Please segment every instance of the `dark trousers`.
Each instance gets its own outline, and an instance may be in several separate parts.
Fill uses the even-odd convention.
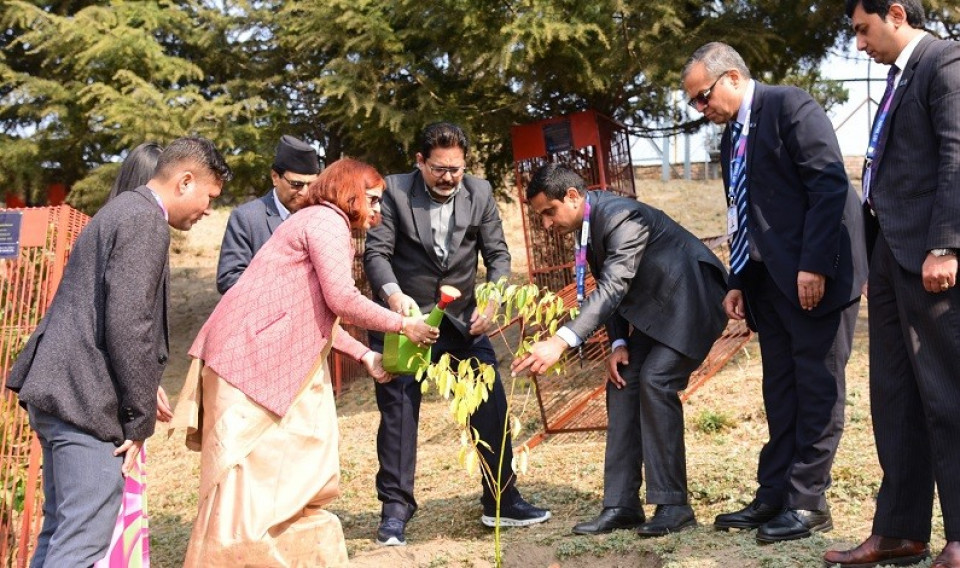
[[[821,510],[826,506],[825,492],[831,484],[830,472],[844,427],[845,385],[845,368],[851,352],[852,340],[859,307],[859,299],[841,309],[816,317],[799,308],[783,294],[763,266],[754,266],[755,272],[745,293],[759,337],[763,369],[762,389],[770,440],[762,448],[759,458],[757,499],[766,504],[798,509]]]
[[[896,262],[884,237],[880,233],[874,246],[869,279],[870,377],[872,417],[879,461],[883,471],[883,479],[878,496],[873,528],[874,534],[927,542],[930,538],[934,488],[938,487],[947,541],[960,541],[960,369],[960,290],[956,286],[941,294],[925,292],[920,275],[908,272]]]
[[[642,468],[646,475],[646,502],[653,504],[687,504],[687,481],[685,453],[683,407],[677,392],[687,387],[690,375],[702,362],[687,357],[635,330],[628,339],[629,364],[619,370],[626,384],[621,390],[608,381],[606,387],[608,421],[604,471],[604,507],[626,507],[640,510],[639,490],[643,481]]]
[[[382,515],[407,520],[418,510],[414,492],[419,414],[421,399],[420,383],[416,382],[413,376],[398,376],[386,384],[376,384],[376,398],[381,417],[377,438],[377,450],[380,467],[376,477],[377,496],[382,503]],[[480,454],[496,475],[505,428],[507,401],[500,375],[499,370],[488,400],[481,404],[471,420],[481,439],[489,444],[491,450],[480,447]],[[496,354],[490,341],[486,336],[466,339],[444,319],[438,343],[432,348],[432,359],[435,363],[444,352],[459,360],[473,358],[498,368]],[[512,440],[507,430],[500,473],[504,490],[501,502],[502,507],[510,506],[519,495],[514,486]],[[493,514],[495,502],[493,493],[484,479],[481,502],[486,512]],[[371,348],[382,352],[382,338],[371,335]]]

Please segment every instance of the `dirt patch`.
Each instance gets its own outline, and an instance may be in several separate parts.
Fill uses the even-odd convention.
[[[685,406],[687,461],[691,501],[702,527],[659,539],[640,539],[627,530],[597,538],[570,535],[572,525],[595,516],[602,506],[604,439],[602,432],[550,436],[531,453],[529,472],[517,484],[529,502],[552,509],[553,519],[541,525],[503,532],[504,566],[526,567],[799,568],[818,566],[824,549],[854,545],[868,535],[880,478],[870,422],[865,325],[866,310],[863,306],[847,377],[847,424],[833,472],[834,483],[829,493],[836,529],[827,535],[768,547],[758,546],[751,532],[716,533],[709,527],[715,514],[738,509],[748,503],[755,488],[756,458],[767,436],[760,390],[760,363],[756,340],[749,342],[720,373],[700,389]],[[493,533],[480,525],[479,479],[465,474],[457,464],[458,439],[449,422],[447,404],[432,394],[425,396],[421,410],[416,493],[420,510],[408,526],[406,548],[380,548],[374,542],[380,508],[373,482],[377,467],[375,439],[379,419],[371,381],[361,379],[337,399],[341,444],[341,494],[330,509],[340,517],[353,565],[367,568],[493,567]],[[188,362],[186,351],[219,298],[215,288],[215,267],[229,210],[219,210],[173,241],[170,319],[171,359],[163,383],[174,399],[179,392]],[[156,568],[180,567],[197,508],[198,454],[184,450],[182,439],[156,436],[148,442],[148,458],[152,564]],[[719,184],[644,182],[638,188],[640,199],[666,211],[700,237],[723,232],[723,192]],[[515,274],[522,275],[526,268],[522,227],[516,206],[501,208]],[[524,418],[523,440],[539,429],[539,414],[534,404]],[[931,548],[942,548],[943,520],[936,506]],[[703,422],[725,424],[719,431],[701,428]]]

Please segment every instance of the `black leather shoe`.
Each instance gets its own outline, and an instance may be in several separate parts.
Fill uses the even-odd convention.
[[[693,509],[688,505],[658,505],[652,518],[638,527],[637,534],[644,537],[655,537],[662,536],[697,526]]]
[[[571,531],[575,534],[586,535],[596,535],[608,533],[620,529],[633,529],[638,527],[644,522],[645,518],[643,511],[625,507],[605,507],[598,516],[591,520],[576,524]]]
[[[760,527],[755,539],[762,544],[806,538],[811,536],[815,533],[831,531],[833,527],[829,506],[822,510],[787,509]]]
[[[740,529],[755,529],[774,518],[783,511],[783,507],[775,507],[754,499],[748,506],[736,512],[721,514],[716,517],[714,523],[715,529],[722,530],[735,528]]]

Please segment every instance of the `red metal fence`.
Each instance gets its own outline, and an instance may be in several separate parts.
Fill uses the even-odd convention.
[[[47,309],[61,280],[72,245],[90,218],[67,205],[52,207],[20,209],[0,209],[0,212],[22,212],[19,257],[14,260],[0,260],[0,378],[5,382],[10,366]],[[19,407],[15,394],[2,388],[0,396],[0,510],[0,565],[4,568],[25,567],[41,523],[41,449],[28,424],[26,413]]]

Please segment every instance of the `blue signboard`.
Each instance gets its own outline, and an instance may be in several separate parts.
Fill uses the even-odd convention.
[[[19,211],[8,211],[6,212],[0,212],[0,260],[5,259],[16,259],[19,255],[21,222],[23,213]]]

